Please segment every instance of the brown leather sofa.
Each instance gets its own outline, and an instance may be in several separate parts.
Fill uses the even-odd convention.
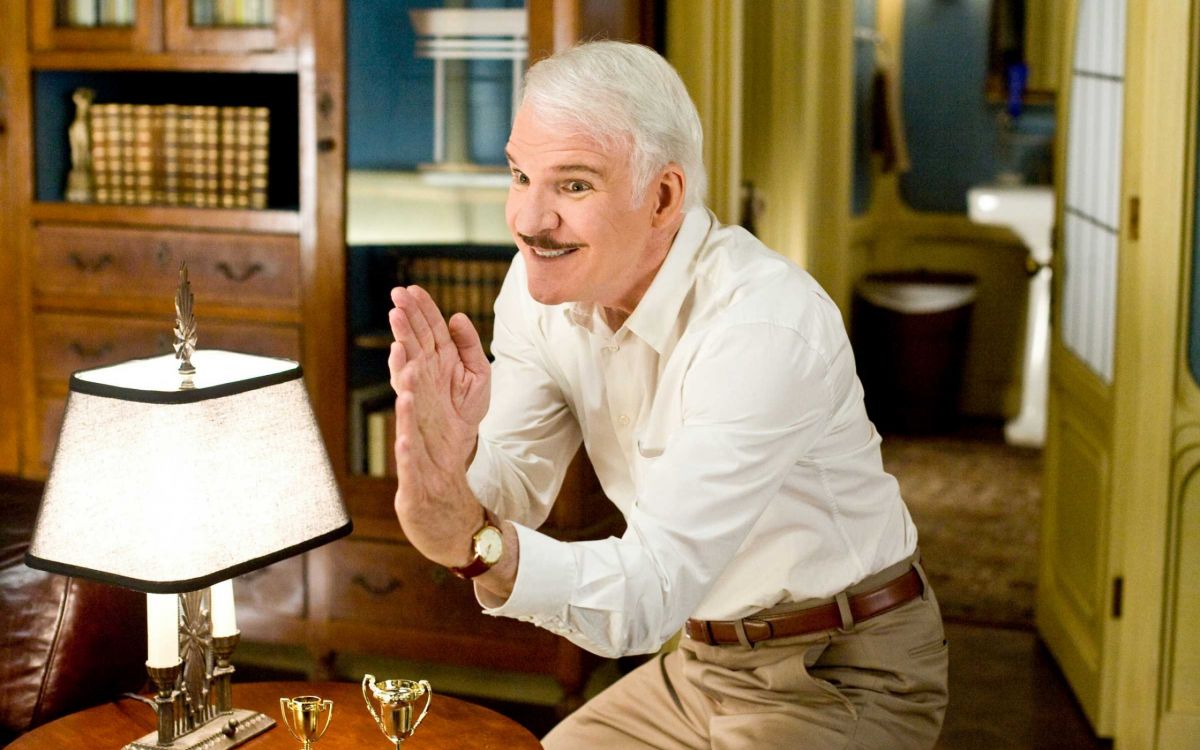
[[[29,729],[63,715],[111,700],[124,692],[140,690],[146,682],[145,668],[146,634],[145,596],[132,591],[33,570],[24,565],[24,555],[31,537],[41,490],[38,484],[0,479],[0,747]]]

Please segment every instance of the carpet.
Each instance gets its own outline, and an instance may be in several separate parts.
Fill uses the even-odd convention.
[[[1040,519],[1042,452],[1013,447],[996,440],[924,437],[884,436],[882,449],[885,468],[897,478],[904,498],[917,527],[923,559],[947,621],[1033,629]]]

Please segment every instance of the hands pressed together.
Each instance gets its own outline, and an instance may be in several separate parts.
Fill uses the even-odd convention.
[[[418,286],[393,288],[391,295],[395,307],[389,312],[389,322],[394,338],[388,360],[391,384],[396,393],[396,457],[398,488],[393,506],[407,539],[428,559],[446,566],[463,566],[472,559],[471,539],[482,523],[485,513],[467,484],[465,471],[475,449],[479,424],[488,409],[490,396],[490,366],[477,333],[465,314],[456,313],[447,324],[430,295]]]

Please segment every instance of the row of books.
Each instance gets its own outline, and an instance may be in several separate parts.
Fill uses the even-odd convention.
[[[190,0],[190,21],[193,26],[260,26],[273,24],[275,16],[275,0]],[[83,27],[130,26],[136,21],[136,0],[58,0],[58,22],[60,26]]]
[[[269,25],[274,22],[274,0],[192,0],[191,23],[195,26],[244,26]]]
[[[159,204],[217,208],[266,208],[267,202],[269,132],[269,110],[264,107],[232,106],[144,105],[95,103],[90,109],[91,158],[96,203],[135,205]]]
[[[78,27],[129,26],[135,22],[135,0],[59,0],[57,17],[59,26]]]
[[[507,259],[476,259],[439,256],[421,256],[404,260],[398,273],[401,283],[418,285],[428,291],[447,318],[456,312],[463,312],[471,318],[489,355],[494,325],[494,303],[511,262]],[[355,388],[350,395],[350,458],[352,472],[378,477],[395,476],[394,440],[395,434],[394,393],[389,383],[381,382]],[[391,333],[375,335],[377,348],[390,347]],[[367,337],[360,337],[359,343],[369,345]]]

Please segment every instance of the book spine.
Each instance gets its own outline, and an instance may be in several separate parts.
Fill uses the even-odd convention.
[[[194,27],[208,27],[215,25],[215,7],[214,0],[191,0],[191,25]]]
[[[133,112],[134,122],[134,177],[135,203],[141,205],[151,204],[153,200],[153,164],[154,152],[151,120],[152,116],[152,107],[148,105],[136,105]]]
[[[216,106],[206,106],[205,111],[205,142],[204,163],[205,197],[204,205],[211,208],[220,206],[220,127],[219,114],[220,108]]]
[[[69,0],[61,7],[65,15],[59,19],[62,25],[80,27],[96,27],[98,20],[97,13],[98,9],[96,0]]]
[[[118,105],[118,125],[120,144],[120,154],[121,158],[119,168],[121,177],[120,182],[121,186],[119,204],[130,205],[136,203],[137,191],[135,122],[134,105],[126,103]]]
[[[109,152],[108,134],[106,122],[108,104],[93,104],[89,111],[89,128],[91,136],[91,156],[96,203],[108,203],[110,194],[109,169]]]
[[[178,147],[177,156],[178,160],[177,171],[178,199],[176,205],[191,205],[194,192],[194,181],[192,175],[192,140],[194,136],[192,122],[192,118],[194,107],[185,105],[178,107],[178,118],[175,136]]]
[[[267,208],[268,188],[268,176],[269,140],[270,134],[269,111],[266,107],[253,107],[251,111],[250,169],[251,173],[250,186],[250,207],[257,209]]]
[[[233,155],[235,178],[233,193],[234,199],[234,206],[238,208],[250,208],[252,171],[251,167],[252,117],[251,107],[246,106],[236,107],[234,122],[234,141],[231,147]]]
[[[381,410],[369,413],[367,419],[367,475],[374,477],[381,477],[386,476],[386,427],[385,412]]]
[[[162,203],[169,205],[179,205],[180,201],[180,106],[172,104],[162,105],[161,168]]]

